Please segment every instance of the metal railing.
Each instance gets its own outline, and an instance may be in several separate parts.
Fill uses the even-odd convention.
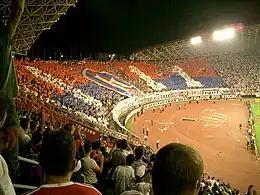
[[[13,184],[13,187],[16,189],[31,190],[33,190],[37,188],[36,186],[32,186],[20,184]],[[18,160],[21,161],[35,165],[38,165],[39,167],[39,163],[37,161],[30,159],[19,156],[18,155]]]

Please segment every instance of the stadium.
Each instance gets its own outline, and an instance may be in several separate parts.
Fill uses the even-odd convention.
[[[62,61],[20,58],[14,58],[19,88],[19,95],[16,100],[17,111],[20,118],[31,118],[24,123],[20,120],[22,128],[29,134],[33,131],[28,124],[42,121],[46,124],[45,128],[49,131],[63,128],[64,124],[73,124],[80,132],[83,138],[94,143],[101,142],[103,147],[110,151],[119,140],[126,140],[133,150],[138,146],[144,146],[144,155],[147,159],[160,148],[169,143],[173,142],[187,144],[198,151],[203,157],[205,177],[202,183],[209,180],[224,183],[226,194],[237,194],[238,188],[242,194],[248,191],[248,185],[253,185],[255,191],[260,192],[260,134],[260,65],[260,25],[246,26],[242,24],[235,24],[222,27],[215,31],[137,51],[122,61],[117,60],[117,54],[111,54],[108,61],[96,61],[91,59]],[[13,53],[26,56],[28,51],[41,32],[49,29],[70,6],[74,6],[75,1],[64,1],[56,2],[44,0],[41,5],[36,5],[35,1],[29,1],[13,39]],[[41,184],[38,179],[43,175],[36,173],[39,166],[38,159],[27,155],[19,154],[20,166],[20,173],[14,184],[17,194],[34,189]],[[9,15],[9,3],[0,4],[2,15]],[[31,175],[26,174],[22,171],[24,164],[30,164]],[[210,194],[216,194],[212,190]]]

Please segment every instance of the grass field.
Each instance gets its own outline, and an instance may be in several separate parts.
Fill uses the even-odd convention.
[[[129,131],[133,131],[132,130],[134,119],[132,116],[131,119],[130,117],[128,121],[127,122],[126,127]]]
[[[260,153],[260,103],[253,103],[252,105],[252,109],[253,117],[255,122],[254,127],[256,134],[256,143],[258,154],[259,157],[260,155],[259,151]]]

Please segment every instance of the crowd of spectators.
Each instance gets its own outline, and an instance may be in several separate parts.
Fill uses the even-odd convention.
[[[29,194],[73,194],[101,194],[116,195],[125,194],[129,195],[134,194],[142,195],[195,194],[237,195],[241,194],[238,189],[233,189],[231,185],[213,177],[209,177],[204,171],[203,161],[199,153],[191,147],[177,143],[171,143],[161,148],[156,154],[152,154],[142,146],[137,146],[131,145],[125,140],[112,140],[113,138],[93,140],[88,140],[79,127],[71,124],[65,124],[55,125],[49,124],[46,128],[42,128],[39,114],[21,111],[19,111],[20,121],[20,125],[25,131],[27,136],[27,140],[20,140],[20,146],[19,155],[39,162],[39,165],[26,163],[22,161],[19,164],[18,175],[12,181],[17,183],[39,187],[29,192],[20,189],[16,189],[16,194],[24,193]],[[254,188],[251,184],[248,189],[248,194],[255,194]]]
[[[216,69],[218,73],[223,79],[226,84],[232,89],[237,92],[248,94],[252,94],[260,90],[260,77],[259,73],[260,69],[260,54],[259,50],[254,52],[248,52],[238,53],[226,54],[215,56],[211,56],[205,57],[210,63]]]
[[[34,61],[36,62],[20,61],[16,60],[16,64],[20,89],[20,91],[26,94],[30,94],[30,98],[36,97],[44,102],[53,104],[71,113],[75,114],[83,121],[87,120],[94,124],[98,124],[107,127],[109,123],[105,117],[117,102],[125,98],[124,97],[113,91],[102,87],[88,80],[80,73],[72,68],[56,62],[46,62]]]

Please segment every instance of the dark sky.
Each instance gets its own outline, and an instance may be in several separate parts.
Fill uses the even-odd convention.
[[[75,8],[70,8],[65,16],[62,16],[58,22],[48,31],[42,33],[34,45],[33,48],[34,53],[41,52],[45,49],[46,53],[53,52],[64,52],[66,51],[74,53],[87,52],[99,52],[126,53],[135,51],[146,47],[165,42],[183,38],[187,38],[201,32],[210,32],[220,26],[227,24],[242,22],[246,25],[260,23],[260,0],[168,0],[79,0]]]

